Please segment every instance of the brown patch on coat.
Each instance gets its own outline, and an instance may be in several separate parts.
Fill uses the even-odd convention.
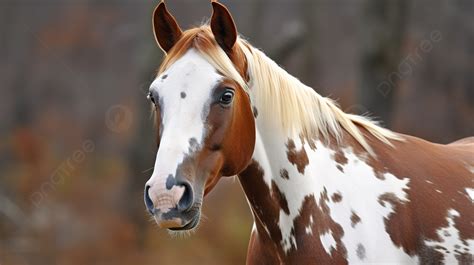
[[[423,246],[420,250],[419,255],[419,264],[437,264],[441,265],[444,264],[444,254],[439,251],[431,247],[427,247]]]
[[[295,219],[292,233],[295,237],[297,249],[293,248],[279,263],[253,263],[256,264],[306,264],[310,265],[315,264],[347,264],[347,252],[343,244],[341,239],[344,234],[341,226],[332,220],[327,203],[328,199],[327,192],[322,194],[318,204],[313,195],[305,197],[301,210],[301,214]],[[336,246],[327,253],[320,240],[320,235],[326,233],[331,233],[336,242]],[[309,225],[313,231],[312,235],[306,234],[306,229]],[[309,221],[313,216],[313,222]]]
[[[299,173],[304,174],[305,168],[309,163],[309,159],[303,145],[299,151],[296,150],[296,148],[295,144],[293,140],[289,139],[286,145],[288,150],[287,151],[287,157],[290,163],[296,166]]]
[[[288,181],[289,177],[289,174],[287,170],[285,169],[281,169],[280,171],[280,175],[283,179],[287,179]]]
[[[457,260],[459,265],[472,265],[474,258],[473,254],[469,253],[467,249],[465,252],[461,252],[457,250],[455,250],[455,257]]]
[[[318,230],[320,235],[330,232],[332,235],[336,243],[336,249],[333,248],[331,251],[331,256],[335,256],[335,255],[339,254],[341,259],[347,259],[347,251],[344,245],[341,240],[344,234],[344,230],[343,230],[342,226],[335,222],[331,217],[330,213],[330,209],[327,203],[329,200],[326,188],[324,188],[320,196],[319,203],[319,208],[321,212],[319,214],[315,214],[316,219],[322,219],[323,222],[320,225]]]
[[[390,193],[385,193],[381,195],[378,197],[378,201],[381,206],[386,207],[386,203],[390,203],[392,206],[396,206],[398,202],[399,203],[402,203],[398,197],[397,198],[396,194],[389,192]]]
[[[341,202],[343,197],[342,196],[340,193],[341,192],[338,192],[334,193],[331,197],[332,201],[335,203]]]
[[[255,220],[256,230],[252,231],[247,251],[247,255],[246,264],[249,265],[272,264],[283,264],[283,262],[278,254],[277,248],[268,236],[265,232],[260,232],[265,230],[260,221]]]
[[[344,234],[343,228],[330,217],[330,210],[327,204],[330,200],[325,189],[321,194],[317,204],[313,195],[305,197],[301,210],[301,214],[295,219],[294,224],[296,239],[298,247],[298,252],[301,256],[292,258],[287,264],[347,264],[347,251],[341,239]],[[335,248],[331,248],[330,253],[327,253],[322,244],[319,236],[327,233],[331,233],[336,243]],[[313,236],[305,233],[307,226],[311,227]],[[310,220],[313,215],[313,224]]]
[[[351,225],[354,229],[356,225],[361,222],[361,219],[353,210],[350,218],[351,222]]]
[[[279,191],[274,183],[271,191],[263,179],[263,171],[257,162],[253,161],[239,176],[242,186],[250,203],[255,219],[257,230],[252,233],[250,244],[248,249],[247,264],[347,264],[347,252],[341,240],[344,233],[343,228],[330,217],[330,210],[327,204],[329,200],[326,189],[321,195],[317,204],[313,195],[305,197],[304,201],[300,210],[300,215],[294,220],[293,229],[290,233],[295,237],[297,248],[292,247],[288,253],[285,253],[281,245],[282,235],[278,225],[281,206],[282,193]],[[318,236],[325,233],[331,233],[336,241],[336,247],[327,254]],[[311,226],[314,236],[309,235],[305,232],[307,226]],[[313,216],[313,223],[310,222],[310,216]]]
[[[348,162],[348,161],[347,157],[346,157],[341,149],[338,149],[334,154],[334,159],[338,164],[343,165],[347,164]]]
[[[253,160],[245,170],[239,174],[239,180],[250,204],[255,217],[255,221],[258,232],[258,237],[254,238],[252,244],[255,248],[260,250],[260,253],[249,249],[248,258],[254,262],[258,261],[263,262],[254,264],[278,264],[281,262],[271,263],[277,261],[282,260],[285,254],[280,244],[282,236],[278,223],[279,219],[279,214],[281,207],[279,202],[273,197],[270,189],[264,180],[264,171],[257,162]]]
[[[279,189],[275,181],[272,181],[272,196],[279,204],[281,209],[282,209],[288,216],[290,212],[288,207],[288,203],[285,196]]]
[[[357,246],[356,253],[359,259],[362,260],[366,258],[366,251],[364,246],[360,243]]]
[[[342,166],[340,165],[336,165],[337,169],[343,173],[344,173],[344,170]]]
[[[254,105],[252,108],[253,110],[254,118],[257,118],[258,116],[258,110]]]
[[[374,173],[375,177],[381,180],[385,180],[385,178],[384,173],[383,173],[379,171],[375,171]]]

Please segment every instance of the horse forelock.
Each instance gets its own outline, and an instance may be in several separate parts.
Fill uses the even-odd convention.
[[[194,48],[211,64],[224,76],[233,80],[239,84],[242,88],[246,90],[248,89],[247,82],[248,80],[246,59],[241,49],[245,46],[239,37],[233,49],[227,53],[223,50],[216,41],[209,25],[205,24],[204,25],[184,31],[179,40],[166,55],[157,73],[161,74],[180,58],[190,49]]]

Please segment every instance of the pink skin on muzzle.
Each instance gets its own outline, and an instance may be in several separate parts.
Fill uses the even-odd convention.
[[[157,178],[155,181],[148,183],[149,187],[148,191],[148,195],[152,202],[154,207],[157,211],[155,211],[154,218],[159,226],[161,228],[165,228],[178,227],[182,225],[182,220],[179,218],[174,218],[167,220],[162,219],[162,214],[169,212],[172,209],[176,208],[183,195],[185,191],[185,187],[173,185],[171,189],[167,189],[166,184],[166,178]]]

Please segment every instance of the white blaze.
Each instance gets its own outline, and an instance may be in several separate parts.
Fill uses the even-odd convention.
[[[153,174],[147,184],[151,185],[150,192],[151,199],[156,203],[159,201],[164,203],[166,208],[173,207],[175,202],[169,201],[164,193],[166,193],[166,180],[169,175],[175,176],[177,168],[183,161],[184,157],[189,153],[191,139],[195,139],[197,144],[201,144],[205,133],[205,123],[209,110],[211,93],[217,84],[222,78],[216,71],[214,67],[207,62],[196,50],[190,49],[167,70],[153,81],[149,91],[158,94],[162,117],[161,122],[162,135],[159,149],[157,153]]]

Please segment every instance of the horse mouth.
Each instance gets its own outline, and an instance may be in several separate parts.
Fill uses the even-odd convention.
[[[168,228],[169,230],[174,231],[182,231],[191,230],[195,228],[199,224],[200,218],[200,214],[196,214],[196,215],[192,217],[192,218],[188,223],[183,226],[179,227],[172,227]]]
[[[200,210],[198,207],[194,207],[190,211],[182,212],[178,211],[177,209],[173,209],[165,213],[161,213],[158,211],[153,214],[153,217],[159,228],[165,228],[171,231],[177,231],[175,232],[190,230],[194,229],[199,224],[200,220]]]

